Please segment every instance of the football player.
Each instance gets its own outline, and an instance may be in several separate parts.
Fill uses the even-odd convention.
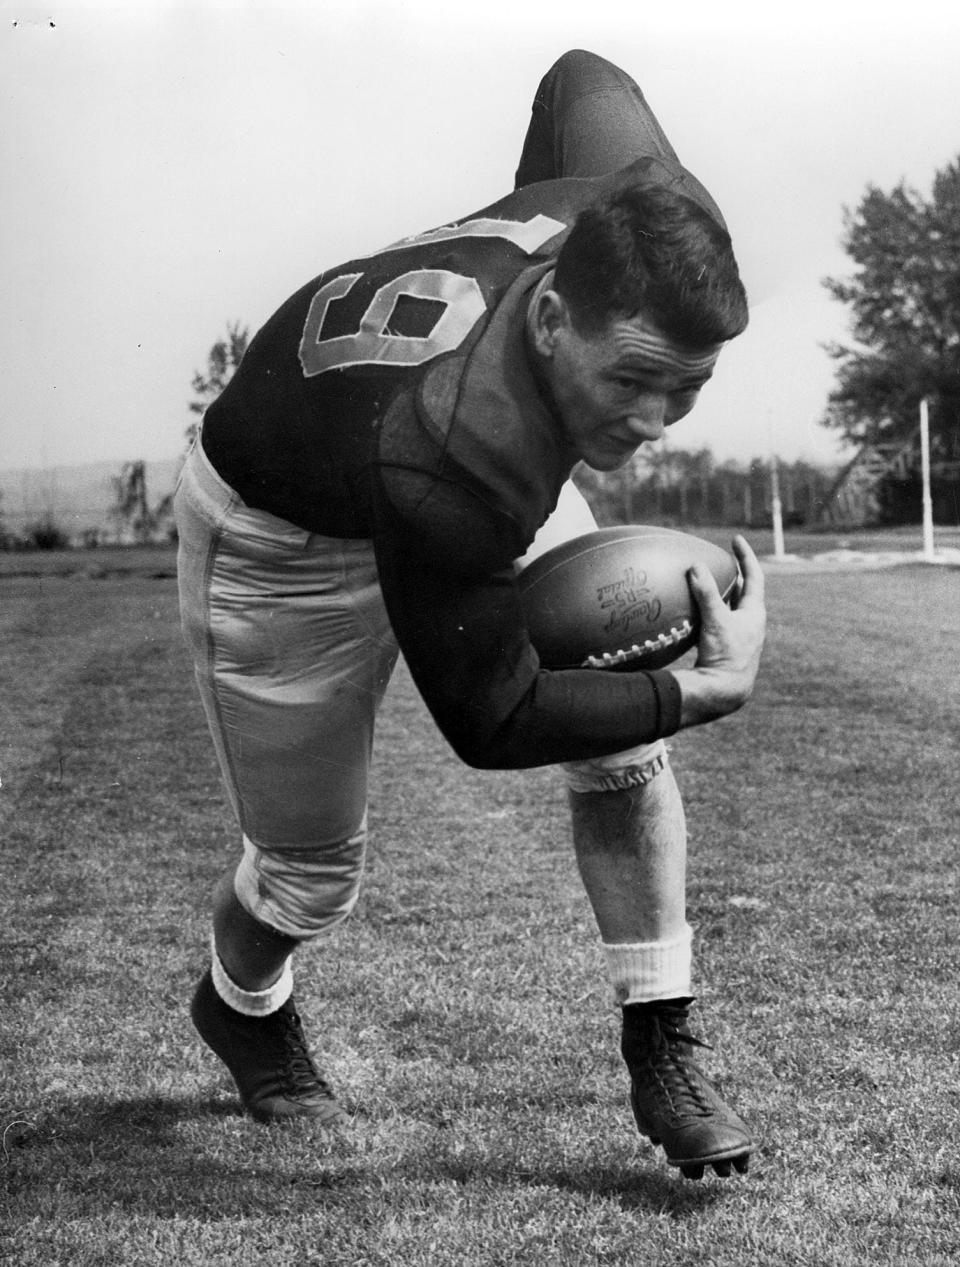
[[[214,892],[212,959],[191,1003],[196,1029],[232,1072],[245,1109],[261,1121],[306,1117],[337,1124],[346,1117],[309,1050],[293,999],[291,957],[300,943],[329,933],[356,903],[364,857],[367,777],[375,717],[400,648],[435,721],[463,761],[485,768],[560,766],[569,789],[575,852],[623,1019],[622,1042],[637,1125],[688,1175],[745,1169],[753,1143],[748,1127],[711,1087],[691,1056],[691,932],[685,917],[685,823],[663,738],[738,709],[751,693],[764,637],[763,576],[746,541],[734,542],[745,584],[734,611],[724,606],[710,574],[694,569],[689,580],[703,616],[697,667],[626,674],[543,670],[529,642],[515,591],[517,570],[543,549],[596,526],[569,477],[576,462],[611,471],[693,409],[724,345],[747,325],[746,300],[724,221],[710,196],[679,162],[633,79],[601,58],[578,50],[560,57],[539,86],[513,192],[482,210],[319,274],[282,305],[253,340],[230,384],[207,412],[177,493],[181,611],[203,702],[242,839],[242,855]]]

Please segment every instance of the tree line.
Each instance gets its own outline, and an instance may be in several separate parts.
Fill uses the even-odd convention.
[[[709,449],[688,450],[662,446],[640,450],[625,467],[604,474],[580,465],[573,478],[586,497],[599,523],[604,526],[622,523],[643,522],[671,525],[753,527],[771,526],[774,474],[771,461],[757,458],[746,462],[717,461]],[[804,461],[789,463],[778,462],[776,471],[784,527],[800,527],[818,523],[836,479],[835,470]]]

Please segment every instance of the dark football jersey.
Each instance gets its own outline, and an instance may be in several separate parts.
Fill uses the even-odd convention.
[[[459,478],[486,491],[492,508],[529,526],[533,504],[541,520],[573,460],[550,460],[550,490],[543,489],[543,465],[531,471],[531,447],[553,454],[566,449],[556,425],[535,387],[520,339],[512,345],[501,327],[522,316],[527,292],[552,263],[575,213],[594,196],[594,181],[559,181],[515,194],[461,222],[430,231],[324,273],[293,295],[255,336],[229,386],[205,415],[203,446],[220,473],[246,502],[321,534],[343,537],[371,537],[370,466],[383,460],[396,471],[422,468],[427,477]],[[395,411],[383,454],[379,433],[389,407],[402,394],[408,405]]]
[[[541,670],[527,639],[513,581],[513,566],[550,512],[577,459],[532,372],[525,346],[525,314],[530,293],[552,265],[576,215],[614,183],[633,176],[684,187],[688,173],[667,159],[645,158],[621,172],[598,178],[546,181],[523,188],[469,217],[408,239],[320,275],[292,296],[255,336],[230,384],[204,417],[202,443],[215,468],[246,502],[321,535],[373,538],[384,595],[398,640],[424,698],[447,737],[465,759],[476,765],[527,766],[601,755],[674,731],[679,723],[679,692],[670,673],[614,675],[588,670],[552,674]]]

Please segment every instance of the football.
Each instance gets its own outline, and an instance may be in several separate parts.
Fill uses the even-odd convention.
[[[739,571],[734,554],[708,541],[679,531],[643,525],[628,525],[597,530],[564,543],[535,559],[517,578],[521,605],[526,616],[530,640],[545,668],[560,669],[577,667],[614,670],[655,669],[672,663],[698,642],[698,609],[687,579],[687,572],[696,562],[708,567],[724,600],[730,602],[738,587]]]

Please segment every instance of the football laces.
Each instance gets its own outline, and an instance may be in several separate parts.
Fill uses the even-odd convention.
[[[659,634],[657,638],[648,640],[641,644],[635,643],[631,647],[620,649],[614,652],[605,652],[598,656],[590,655],[582,662],[580,667],[602,669],[613,667],[648,656],[652,653],[674,645],[693,633],[694,626],[691,621],[684,619],[682,623],[666,632]]]

